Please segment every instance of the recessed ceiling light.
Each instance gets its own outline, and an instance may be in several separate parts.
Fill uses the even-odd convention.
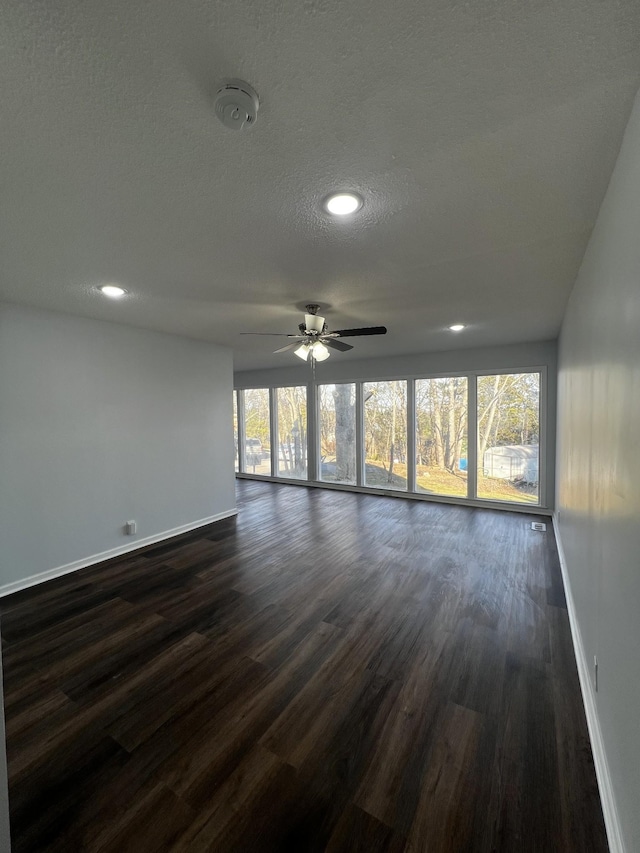
[[[128,292],[126,290],[118,286],[114,285],[103,285],[97,289],[104,295],[111,298],[120,298]]]
[[[465,327],[465,325],[461,324],[456,324],[449,326],[449,330],[456,332],[462,331]]]
[[[325,200],[324,205],[327,211],[333,215],[342,216],[350,214],[355,212],[361,208],[363,204],[363,200],[358,194],[351,192],[336,193],[331,195]]]

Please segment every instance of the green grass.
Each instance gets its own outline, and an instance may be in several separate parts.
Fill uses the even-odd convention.
[[[428,466],[417,466],[416,475],[416,484],[418,493],[457,497],[467,497],[467,472],[452,473],[447,470]],[[525,504],[538,504],[537,488],[528,486],[518,486],[506,480],[488,478],[480,476],[478,480],[478,497],[482,499],[507,501]],[[407,491],[407,467],[405,463],[395,463],[391,479],[383,464],[378,461],[366,460],[366,485],[390,490]],[[251,473],[270,475],[270,463],[266,452],[255,468],[248,466],[247,471]],[[337,481],[335,477],[326,471],[322,477],[325,482]],[[335,462],[335,457],[331,456],[322,460],[330,466]],[[288,476],[282,471],[281,476]]]
[[[434,467],[418,466],[416,480],[417,489],[420,493],[448,496],[467,497],[467,472],[458,472],[454,474],[444,469]],[[519,487],[505,480],[479,477],[478,487],[479,497],[484,499],[536,504],[538,501],[536,487]],[[405,463],[395,463],[390,483],[388,472],[380,462],[367,461],[367,485],[393,489],[405,490],[407,486],[407,468]]]

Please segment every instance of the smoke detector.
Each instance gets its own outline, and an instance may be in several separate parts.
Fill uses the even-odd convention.
[[[251,126],[255,123],[259,106],[258,95],[250,85],[243,81],[234,79],[226,81],[217,91],[214,101],[216,115],[225,126],[231,129],[238,130]]]

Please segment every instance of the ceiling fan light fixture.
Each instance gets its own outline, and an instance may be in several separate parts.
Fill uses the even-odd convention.
[[[331,214],[335,216],[345,216],[356,212],[362,208],[364,202],[361,196],[354,192],[349,191],[336,193],[330,195],[325,199],[324,204],[325,209]]]
[[[305,327],[307,332],[315,332],[320,333],[324,330],[325,318],[315,314],[305,313]]]
[[[316,341],[311,347],[312,357],[317,361],[323,361],[330,357],[330,352],[328,348],[320,341]]]
[[[311,346],[308,342],[304,342],[298,347],[294,350],[294,354],[303,360],[307,361],[311,347]]]
[[[311,342],[309,341],[305,341],[298,346],[293,353],[304,361],[308,360],[311,355],[311,360],[319,361],[323,361],[330,357],[330,350],[320,341]]]

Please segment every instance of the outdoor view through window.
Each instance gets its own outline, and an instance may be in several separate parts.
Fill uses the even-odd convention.
[[[407,381],[395,381],[369,382],[364,384],[365,438],[365,484],[372,487],[397,490],[407,490]]]
[[[418,492],[467,497],[467,456],[468,452],[467,435],[468,381],[466,376],[417,380],[415,393],[416,399],[416,487]]]
[[[356,386],[352,383],[347,384],[323,385],[319,387],[320,434],[320,479],[327,482],[334,482],[353,485],[357,482],[356,463]]]
[[[268,389],[251,389],[244,392],[245,450],[245,461],[243,471],[248,473],[271,475],[270,431],[270,414],[269,393]]]
[[[540,374],[536,372],[478,376],[477,392],[478,448],[478,467],[477,496],[481,498],[533,504],[539,503],[540,386]]]
[[[278,457],[277,466],[277,476],[299,479],[307,479],[307,386],[277,388]]]
[[[540,371],[494,374],[360,382],[318,385],[316,425],[309,426],[317,446],[317,474],[309,470],[307,457],[309,445],[307,399],[308,389],[305,385],[243,390],[234,395],[234,423],[236,439],[236,471],[238,467],[238,422],[244,423],[244,460],[241,472],[269,476],[272,470],[281,478],[365,486],[377,489],[465,499],[470,498],[533,505],[540,504]],[[477,475],[475,492],[469,474],[469,436],[477,435]],[[271,400],[275,405],[274,422],[277,426],[277,441],[271,442]],[[469,399],[476,391],[476,410],[469,413]],[[358,426],[358,406],[362,405],[362,420]],[[409,412],[415,412],[414,423],[409,422]],[[362,453],[359,466],[358,447]]]

